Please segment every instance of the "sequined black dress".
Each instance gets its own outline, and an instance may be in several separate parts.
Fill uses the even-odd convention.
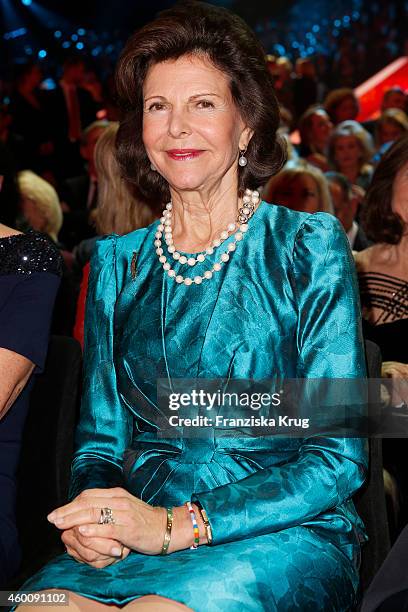
[[[61,259],[58,251],[46,237],[35,232],[0,238],[0,347],[7,349],[24,356],[35,364],[34,374],[40,372],[44,365],[47,350],[49,330],[54,301],[60,283],[61,269]],[[0,422],[0,588],[4,588],[6,582],[18,568],[20,556],[14,512],[16,491],[16,470],[20,451],[21,437],[28,406],[28,400],[34,377],[33,376],[9,411]],[[6,372],[0,372],[0,376],[5,376]]]

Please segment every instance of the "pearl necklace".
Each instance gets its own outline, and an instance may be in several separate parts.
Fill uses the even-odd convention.
[[[154,243],[159,260],[169,277],[174,279],[179,284],[183,283],[188,286],[192,284],[201,284],[203,280],[208,280],[212,278],[214,272],[220,271],[223,264],[228,262],[230,258],[230,253],[236,250],[237,245],[243,238],[248,229],[248,221],[252,216],[260,200],[259,192],[246,189],[243,199],[243,205],[239,208],[236,223],[230,223],[226,230],[222,231],[219,238],[215,239],[210,247],[195,257],[187,257],[177,252],[173,243],[172,220],[172,202],[168,203],[163,211],[155,236]],[[163,232],[168,251],[171,254],[172,258],[182,264],[187,264],[192,267],[197,263],[201,263],[205,260],[207,255],[213,254],[215,249],[221,246],[222,244],[235,230],[234,241],[229,244],[227,250],[221,254],[220,260],[212,266],[211,270],[206,270],[203,275],[198,275],[192,278],[177,274],[167,261],[167,257],[163,254],[162,241]]]

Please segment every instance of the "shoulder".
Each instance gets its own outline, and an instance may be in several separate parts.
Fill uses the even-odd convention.
[[[148,226],[147,228],[142,228],[122,236],[116,234],[112,234],[103,237],[97,240],[93,252],[93,263],[97,261],[101,262],[109,259],[117,261],[119,257],[128,255],[132,256],[134,251],[138,251],[143,243],[152,226]]]
[[[329,213],[321,212],[311,214],[307,214],[302,220],[299,226],[295,239],[295,246],[304,243],[310,244],[314,243],[321,248],[325,246],[333,245],[333,243],[342,244],[343,246],[348,244],[347,237],[341,224],[335,216]]]
[[[390,265],[391,264],[396,262],[392,262],[392,250],[391,246],[383,243],[377,243],[361,251],[354,253],[354,258],[356,263],[357,271],[361,273],[371,272],[376,270],[381,271],[384,266],[386,272]]]
[[[34,273],[50,273],[61,277],[63,270],[63,261],[58,249],[54,244],[46,235],[36,232],[31,231],[26,234],[15,234],[0,238],[0,274],[13,274],[30,275]]]

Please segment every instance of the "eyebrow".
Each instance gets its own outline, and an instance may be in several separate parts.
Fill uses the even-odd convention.
[[[200,97],[207,96],[209,96],[222,97],[218,95],[219,94],[208,92],[203,92],[205,93],[196,94],[192,96],[190,96],[189,100],[193,100]],[[163,99],[163,100],[167,99],[163,96],[158,95],[154,95],[144,99],[144,103],[154,98],[159,99]]]

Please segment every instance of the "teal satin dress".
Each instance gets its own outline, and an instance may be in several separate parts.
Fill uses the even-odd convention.
[[[250,438],[162,439],[146,415],[156,408],[158,378],[224,378],[365,377],[359,306],[354,266],[345,234],[336,218],[324,213],[308,215],[262,202],[250,221],[248,232],[222,270],[200,285],[179,285],[164,273],[153,246],[157,223],[122,237],[111,236],[99,242],[92,261],[86,319],[84,396],[72,474],[72,497],[89,488],[122,486],[148,503],[165,506],[183,504],[186,500],[198,498],[210,517],[214,544],[163,556],[148,556],[133,552],[125,560],[101,570],[77,562],[65,554],[53,560],[23,586],[27,589],[65,588],[106,603],[124,604],[135,598],[154,593],[183,603],[198,612],[287,611],[348,610],[355,600],[361,543],[366,536],[350,498],[364,482],[367,460],[365,440],[317,437],[293,438]],[[188,272],[193,276],[210,267],[208,260]]]

